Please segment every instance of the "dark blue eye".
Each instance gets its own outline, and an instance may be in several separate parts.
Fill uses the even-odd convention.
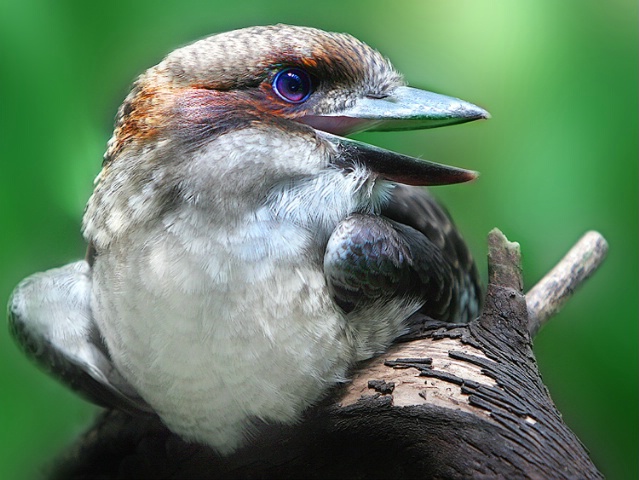
[[[307,100],[311,93],[312,89],[312,84],[310,75],[305,71],[299,68],[287,68],[278,72],[275,77],[272,84],[275,91],[283,100],[292,103],[301,103]]]

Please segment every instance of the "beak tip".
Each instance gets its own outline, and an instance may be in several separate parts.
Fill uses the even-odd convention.
[[[491,115],[488,111],[478,106],[471,104],[465,104],[464,107],[465,112],[459,116],[465,118],[470,121],[475,120],[491,119]]]
[[[468,180],[466,181],[473,181],[477,179],[480,175],[481,174],[477,171],[468,170]]]
[[[464,183],[471,182],[477,179],[480,175],[480,173],[476,171],[463,169],[456,169],[458,173],[457,177],[452,177],[441,183],[441,185],[451,184],[458,183]]]

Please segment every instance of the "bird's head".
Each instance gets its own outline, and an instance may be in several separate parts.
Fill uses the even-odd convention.
[[[378,179],[414,185],[436,185],[468,181],[477,176],[474,172],[427,162],[344,138],[349,133],[366,130],[402,130],[438,127],[489,117],[485,110],[463,101],[408,87],[400,75],[380,53],[349,35],[329,33],[313,28],[279,25],[248,28],[214,35],[172,52],[160,63],[142,74],[121,106],[96,189],[85,216],[85,230],[91,231],[96,219],[115,236],[123,223],[150,218],[149,211],[165,211],[168,204],[181,198],[229,216],[247,202],[254,203],[301,182],[318,191],[327,190],[326,185],[311,184],[322,174],[326,184],[334,184],[335,178],[353,176],[351,195],[365,183]],[[320,194],[309,203],[323,201]]]

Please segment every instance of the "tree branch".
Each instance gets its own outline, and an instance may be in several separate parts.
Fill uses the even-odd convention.
[[[529,333],[534,337],[542,326],[553,316],[557,314],[572,295],[599,267],[605,258],[608,250],[608,244],[602,235],[595,231],[589,231],[577,242],[558,264],[535,285],[526,295],[529,315]]]

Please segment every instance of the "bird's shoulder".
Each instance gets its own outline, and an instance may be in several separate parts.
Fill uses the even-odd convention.
[[[452,321],[466,321],[478,312],[481,291],[477,269],[467,246],[445,209],[425,189],[398,185],[392,192],[390,199],[378,215],[356,213],[349,216],[340,223],[331,236],[326,249],[324,268],[330,290],[336,303],[347,313],[368,308],[372,304],[382,305],[393,299],[400,298],[421,306],[422,313],[439,320]]]

